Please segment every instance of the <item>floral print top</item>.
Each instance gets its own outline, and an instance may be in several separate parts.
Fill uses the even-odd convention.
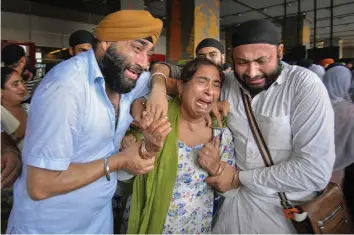
[[[176,181],[174,187],[170,205],[163,229],[163,234],[175,234],[192,233],[196,234],[205,233],[210,233],[211,231],[214,201],[214,191],[204,180],[209,176],[207,172],[201,168],[198,162],[198,155],[203,146],[203,144],[190,147],[179,141],[178,144],[179,149],[178,160],[178,167]],[[214,137],[219,136],[220,141],[221,159],[229,163],[230,165],[235,166],[235,151],[231,131],[227,128],[220,129],[213,129]]]

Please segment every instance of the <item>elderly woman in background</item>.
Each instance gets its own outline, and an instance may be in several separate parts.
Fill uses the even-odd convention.
[[[211,229],[214,201],[214,190],[204,181],[209,175],[213,176],[223,174],[226,163],[235,166],[235,153],[231,134],[228,128],[211,128],[206,123],[205,118],[211,111],[213,106],[220,96],[220,90],[224,75],[221,69],[211,61],[202,59],[196,59],[186,64],[182,71],[181,78],[178,82],[178,91],[179,97],[170,100],[168,115],[172,130],[166,139],[162,151],[157,155],[154,170],[146,175],[135,177],[128,228],[128,233],[153,233],[157,234],[164,233],[210,233]],[[214,166],[208,166],[208,171],[204,170],[206,162],[200,159],[215,156],[219,159]]]
[[[324,68],[325,67],[320,66],[322,65],[317,65],[313,64],[315,65],[311,65],[308,69],[317,74],[322,81],[323,79],[323,78],[326,72]]]
[[[335,119],[335,141],[336,159],[334,167],[334,172],[332,176],[332,181],[340,185],[342,184],[344,173],[344,169],[352,163],[354,162],[354,105],[349,95],[349,91],[351,84],[352,74],[349,69],[344,66],[336,66],[327,71],[324,78],[324,83],[328,91],[334,111]]]

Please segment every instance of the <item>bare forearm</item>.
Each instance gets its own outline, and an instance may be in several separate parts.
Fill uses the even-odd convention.
[[[165,77],[160,74],[156,74],[157,73],[161,73],[165,75],[167,77],[169,77],[169,72],[170,74],[169,68],[167,65],[161,64],[155,64],[151,70],[151,75],[155,74],[151,79],[151,82],[152,90],[158,89],[159,91],[161,90],[165,92],[166,92],[166,81]]]
[[[28,166],[27,181],[27,189],[30,196],[33,200],[41,200],[74,191],[87,185],[92,183],[98,179],[106,175],[106,172],[104,168],[104,160],[100,159],[92,162],[80,164],[78,163],[71,163],[66,171],[55,171]],[[122,162],[117,155],[114,155],[108,159],[108,164],[111,171],[114,171],[122,168],[123,166]]]

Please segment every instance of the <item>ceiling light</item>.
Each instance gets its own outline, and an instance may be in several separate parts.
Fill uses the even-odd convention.
[[[60,52],[62,50],[58,49],[60,50],[55,50],[48,53],[53,54]]]
[[[237,16],[242,16],[242,14],[240,13],[238,13]]]

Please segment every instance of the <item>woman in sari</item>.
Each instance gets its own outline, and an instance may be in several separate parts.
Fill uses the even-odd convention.
[[[222,70],[212,62],[208,60],[197,59],[187,63],[183,69],[178,84],[178,91],[179,97],[170,100],[168,115],[172,130],[165,140],[163,149],[158,153],[153,171],[143,176],[137,176],[134,181],[128,228],[128,233],[152,233],[156,234],[167,233],[209,233],[211,229],[214,203],[214,191],[204,180],[209,176],[222,175],[226,163],[235,166],[235,155],[231,132],[226,128],[212,128],[206,125],[206,116],[210,113],[215,102],[219,100],[221,87],[224,77]],[[208,167],[209,171],[205,171],[202,167],[205,162],[200,161],[200,156],[209,157],[217,156],[221,160],[214,165]]]

